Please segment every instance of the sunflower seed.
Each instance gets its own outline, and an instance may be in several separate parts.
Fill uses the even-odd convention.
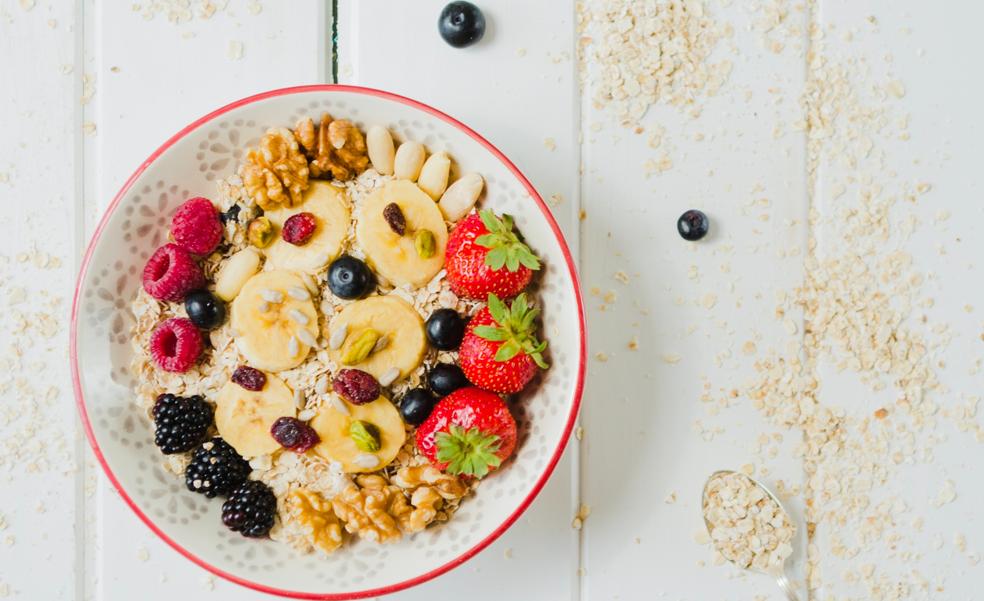
[[[316,413],[313,409],[306,409],[300,412],[299,411],[297,418],[301,421],[310,421],[314,417]]]
[[[262,289],[260,292],[260,296],[266,301],[273,303],[279,303],[283,302],[284,298],[283,293],[277,290],[269,289]]]
[[[370,454],[360,454],[353,459],[353,463],[360,468],[371,469],[379,465],[379,460],[377,456]]]
[[[290,357],[294,357],[298,355],[299,351],[299,343],[297,338],[292,336],[288,343],[288,352]]]
[[[329,348],[332,350],[338,350],[344,344],[346,337],[347,339],[348,328],[347,324],[342,324],[336,331],[332,333],[329,339]]]
[[[329,401],[332,406],[341,413],[345,415],[350,415],[350,411],[344,402],[335,395],[333,394],[328,396]]]
[[[317,340],[308,330],[301,328],[296,333],[297,338],[306,345],[313,348],[317,348]]]
[[[376,342],[372,349],[372,353],[378,352],[387,347],[389,343],[389,337],[384,335],[379,338]]]
[[[318,395],[327,393],[328,388],[328,380],[327,376],[323,375],[317,379],[315,386],[315,391]]]
[[[305,314],[298,309],[293,308],[288,311],[289,317],[294,321],[302,325],[307,325],[310,320]]]
[[[398,378],[400,374],[400,370],[395,367],[391,367],[381,375],[379,379],[379,383],[383,386],[389,386]]]
[[[310,298],[310,293],[305,289],[298,287],[290,287],[287,292],[290,297],[300,301],[309,300]]]

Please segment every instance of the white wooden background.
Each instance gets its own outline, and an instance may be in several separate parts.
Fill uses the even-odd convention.
[[[81,249],[100,214],[127,175],[161,142],[187,122],[229,101],[269,88],[332,80],[330,25],[337,21],[337,81],[385,88],[429,103],[472,125],[511,157],[545,197],[556,195],[555,213],[578,256],[588,301],[591,354],[604,353],[608,361],[591,360],[582,419],[584,440],[572,444],[547,488],[519,523],[480,556],[444,577],[394,597],[407,600],[440,598],[569,600],[778,598],[770,581],[711,564],[709,549],[694,542],[701,482],[714,469],[759,461],[748,448],[757,433],[773,431],[750,407],[736,407],[712,420],[699,399],[706,381],[716,390],[737,386],[752,372],[732,360],[718,367],[713,358],[754,334],[762,347],[781,343],[786,335],[773,315],[775,290],[793,287],[802,279],[802,256],[778,257],[774,249],[805,241],[807,233],[806,139],[788,126],[801,117],[799,97],[806,81],[807,11],[793,1],[786,21],[785,52],[771,53],[758,21],[774,0],[710,1],[716,20],[734,24],[734,36],[719,47],[736,65],[720,95],[706,100],[699,120],[662,106],[649,113],[646,126],[662,125],[673,156],[673,169],[647,179],[641,163],[655,154],[641,137],[620,128],[578,92],[575,9],[571,1],[486,0],[481,3],[491,24],[486,41],[468,50],[446,47],[434,30],[442,0],[340,0],[336,17],[326,2],[229,0],[212,16],[171,20],[164,1],[0,0],[0,206],[6,213],[0,251],[0,337],[0,598],[130,600],[267,598],[210,577],[160,542],[129,513],[101,477],[79,432],[65,362],[67,311]],[[855,35],[826,35],[825,52],[864,58],[877,76],[904,78],[912,141],[887,149],[892,169],[933,184],[931,201],[916,209],[926,225],[944,208],[953,216],[909,244],[936,294],[930,317],[950,323],[954,335],[942,377],[953,394],[980,394],[981,319],[982,191],[977,182],[982,136],[979,27],[984,5],[966,2],[816,0],[815,20]],[[984,499],[984,482],[971,474],[984,455],[972,437],[945,430],[933,464],[912,467],[893,486],[926,521],[908,556],[857,558],[899,572],[919,569],[934,585],[911,598],[973,599],[984,576],[973,555],[984,550],[984,524],[974,515]],[[697,246],[685,244],[673,232],[676,216],[690,206],[703,208],[713,218],[714,236]],[[745,208],[756,196],[771,198],[771,220],[795,224],[773,240]],[[790,435],[781,454],[767,463],[771,478],[802,482]],[[841,583],[842,559],[824,564],[827,599],[863,598],[860,589]],[[825,382],[824,396],[858,399],[861,411],[870,411],[865,391],[852,382]],[[957,482],[957,500],[937,510],[929,504],[947,478]],[[592,506],[582,531],[570,527],[581,502]],[[692,428],[695,421],[724,428],[710,441]],[[696,301],[711,291],[720,297],[711,311]],[[48,313],[62,323],[56,332],[41,327]],[[823,167],[816,188],[830,181],[834,170]],[[787,124],[785,136],[773,138],[776,122]],[[620,269],[631,277],[627,285],[612,277]],[[634,335],[640,351],[626,349]]]

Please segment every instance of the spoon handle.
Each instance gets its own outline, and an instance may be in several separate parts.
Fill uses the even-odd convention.
[[[785,594],[788,600],[789,601],[800,601],[794,590],[783,569],[775,572],[775,578],[779,587]]]

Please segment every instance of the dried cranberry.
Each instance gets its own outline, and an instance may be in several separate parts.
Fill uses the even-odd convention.
[[[291,216],[284,223],[281,235],[286,242],[299,246],[304,245],[312,236],[317,226],[317,222],[313,214],[306,212],[302,212]]]
[[[258,391],[262,390],[266,382],[266,377],[264,373],[254,368],[243,365],[236,368],[231,378],[232,381],[245,389],[253,391]]]
[[[308,425],[293,417],[281,417],[276,420],[271,428],[271,436],[284,448],[300,453],[305,452],[320,442],[318,434]]]
[[[356,369],[341,369],[333,381],[333,390],[338,394],[350,402],[357,405],[368,403],[379,397],[380,391],[379,382],[370,374],[364,371]]]

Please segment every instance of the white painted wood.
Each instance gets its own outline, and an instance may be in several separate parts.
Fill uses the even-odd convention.
[[[752,463],[791,484],[803,479],[788,432],[778,458],[762,460],[749,450],[750,440],[775,430],[748,406],[710,415],[699,395],[724,396],[752,373],[739,348],[749,338],[762,350],[786,337],[774,318],[773,290],[796,285],[802,274],[802,257],[777,258],[775,250],[806,239],[805,139],[792,130],[773,140],[772,125],[798,119],[805,60],[789,47],[778,55],[764,49],[748,9],[758,3],[711,3],[716,19],[734,24],[734,41],[719,48],[736,63],[722,94],[703,103],[703,116],[694,121],[664,107],[651,111],[645,126],[662,125],[674,167],[646,180],[641,162],[659,154],[586,101],[577,103],[572,2],[482,2],[491,23],[488,40],[466,51],[446,48],[435,33],[440,1],[341,0],[339,80],[384,88],[428,102],[471,125],[513,158],[544,196],[561,195],[554,214],[581,255],[592,351],[609,357],[590,364],[581,455],[574,444],[534,507],[499,542],[460,569],[395,599],[749,599],[758,594],[779,598],[769,580],[710,565],[708,549],[692,541],[699,527],[699,486],[711,469]],[[189,121],[231,100],[269,88],[324,80],[329,73],[326,2],[294,0],[289,9],[267,2],[259,16],[235,0],[209,19],[174,25],[163,14],[147,22],[125,2],[40,2],[30,11],[14,0],[0,0],[0,132],[0,201],[12,226],[0,238],[0,300],[15,286],[66,298],[72,292],[76,253],[123,179],[161,142]],[[982,228],[981,188],[975,177],[981,151],[980,84],[974,76],[983,8],[964,2],[959,16],[932,3],[823,0],[817,10],[821,22],[857,35],[827,35],[828,51],[865,57],[876,77],[901,77],[907,88],[898,110],[911,113],[911,141],[889,146],[889,167],[905,178],[933,185],[912,209],[924,226],[906,245],[929,278],[930,320],[949,322],[954,336],[939,371],[949,390],[941,405],[969,402],[979,393]],[[32,474],[0,464],[0,511],[8,526],[0,532],[0,590],[22,599],[269,599],[210,577],[158,541],[109,490],[79,438],[64,358],[66,331],[25,351],[25,371],[44,361],[60,402],[42,406],[45,438],[61,432],[80,467]],[[902,542],[910,561],[875,554],[867,559],[891,576],[918,569],[946,599],[975,599],[983,565],[972,560],[984,547],[984,526],[975,514],[984,493],[974,471],[984,458],[974,436],[941,422],[934,463],[905,467],[887,494],[901,494],[910,508],[898,519],[926,516],[922,529]],[[699,246],[685,244],[672,229],[678,213],[693,206],[707,210],[716,232]],[[821,537],[827,596],[864,598],[862,590],[841,583],[842,570],[863,561],[830,558],[829,539]],[[846,379],[831,379],[824,391],[867,413],[883,401]],[[31,246],[62,257],[63,268],[38,272],[15,262]],[[799,220],[778,236],[746,204],[757,197],[771,199],[770,223]],[[580,541],[569,525],[581,492],[592,511]],[[930,504],[947,478],[956,481],[957,499],[939,510]],[[94,95],[86,106],[79,105],[83,73],[94,76]],[[0,372],[0,401],[5,409],[19,399]],[[6,357],[9,309],[0,314],[0,358]],[[240,61],[227,57],[231,41],[244,43]],[[838,175],[827,168],[818,182],[821,193]],[[723,427],[709,442],[692,429],[696,419],[708,433]],[[713,310],[699,304],[709,291],[718,295]],[[604,312],[599,309],[609,289],[618,297]],[[95,123],[95,135],[82,136],[83,121]],[[965,552],[953,543],[958,532],[968,539]],[[629,285],[613,279],[619,269],[630,275]],[[0,437],[6,440],[11,426],[0,419]],[[805,25],[805,13],[793,11],[790,18]],[[579,226],[576,213],[582,205],[588,216]],[[636,334],[640,350],[625,346]],[[952,216],[934,224],[943,208]]]
[[[735,63],[731,77],[718,95],[701,100],[701,116],[694,119],[674,107],[658,105],[648,112],[641,135],[613,123],[609,114],[592,106],[593,88],[585,89],[583,206],[587,214],[582,245],[582,283],[587,290],[591,354],[605,353],[606,362],[590,357],[585,411],[584,498],[593,511],[585,526],[583,599],[638,599],[644,590],[649,598],[686,599],[747,599],[775,592],[775,584],[765,577],[738,578],[732,568],[710,566],[710,549],[694,542],[701,529],[700,495],[704,481],[712,471],[762,463],[749,449],[757,433],[775,430],[750,407],[731,408],[716,416],[710,410],[753,372],[739,349],[743,340],[753,340],[763,349],[786,336],[774,317],[774,289],[792,287],[802,278],[802,257],[779,258],[776,251],[806,241],[805,137],[792,133],[773,140],[772,127],[777,118],[790,123],[799,116],[798,93],[804,82],[803,59],[790,52],[776,57],[760,47],[758,33],[749,30],[743,2],[713,10],[715,21],[734,24],[734,38],[720,42],[713,60],[729,58]],[[711,217],[711,235],[694,245],[676,234],[676,217],[689,208],[699,208]],[[799,463],[788,454],[798,441],[785,432],[784,455],[768,464],[773,477],[797,484],[803,480]],[[667,153],[673,168],[646,178],[643,163]],[[653,150],[647,142],[658,126],[666,130],[661,145]],[[773,201],[768,211],[751,206],[758,197]],[[618,282],[614,276],[620,269],[630,276],[628,285]],[[613,291],[618,299],[602,308],[607,292]],[[798,226],[774,229],[785,220],[798,221]],[[767,88],[784,90],[781,103]],[[769,224],[757,219],[763,211],[772,214]],[[627,348],[632,337],[639,341],[637,352]]]

